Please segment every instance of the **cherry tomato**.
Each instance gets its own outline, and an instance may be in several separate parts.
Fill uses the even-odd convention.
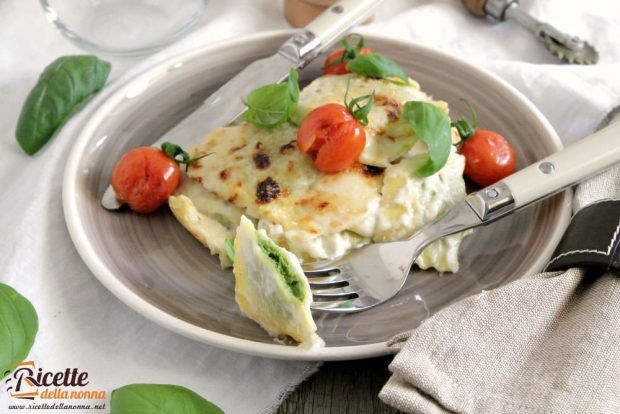
[[[181,177],[181,173],[177,163],[158,148],[150,147],[138,147],[125,154],[116,165],[112,175],[112,185],[118,198],[127,204],[135,212],[145,214],[154,212],[166,202],[168,198],[178,187]]]
[[[472,137],[465,140],[459,152],[466,157],[465,175],[473,182],[481,186],[487,186],[492,184],[515,172],[515,153],[505,138],[496,132],[485,130],[477,130]]]
[[[354,164],[364,149],[366,140],[364,128],[345,106],[334,103],[330,103],[315,109],[306,116],[300,126],[297,139],[298,147],[302,153],[316,153],[315,166],[318,170],[329,173],[341,172]]]
[[[332,63],[341,59],[345,51],[343,48],[342,48],[335,51],[328,56],[324,64],[324,74],[343,74],[350,73],[346,66],[348,62],[346,61],[339,64],[332,64]],[[360,50],[360,54],[373,54],[372,50],[368,48],[364,48]]]

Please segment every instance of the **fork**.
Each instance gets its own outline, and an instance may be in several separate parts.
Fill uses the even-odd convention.
[[[490,223],[523,207],[536,203],[620,162],[620,122],[616,122],[592,135],[517,172],[492,185],[467,196],[435,221],[423,227],[408,239],[384,243],[374,243],[353,251],[344,257],[337,260],[318,262],[303,266],[313,295],[312,311],[333,313],[349,313],[362,311],[383,303],[397,294],[404,284],[414,261],[427,245],[445,236]]]

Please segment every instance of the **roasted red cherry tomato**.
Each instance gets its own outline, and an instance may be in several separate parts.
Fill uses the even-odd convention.
[[[125,154],[116,165],[112,175],[112,185],[118,198],[127,204],[135,212],[145,214],[154,212],[166,202],[168,198],[177,188],[181,178],[181,174],[178,164],[161,150],[153,147],[138,147]]]
[[[345,50],[342,48],[335,51],[328,56],[324,64],[324,74],[345,74],[350,72],[347,68],[347,61],[340,63],[334,63],[341,60]],[[363,54],[369,54],[373,53],[371,49],[367,48],[364,48],[358,53]]]
[[[315,166],[318,170],[329,173],[341,172],[354,164],[364,149],[366,140],[364,128],[345,106],[334,103],[330,103],[317,108],[310,112],[302,122],[298,133],[297,142],[301,153],[316,153]]]
[[[515,155],[514,151],[505,138],[496,132],[485,130],[477,130],[472,137],[465,140],[459,152],[466,157],[465,176],[475,183],[481,186],[487,186],[492,184],[515,172]]]

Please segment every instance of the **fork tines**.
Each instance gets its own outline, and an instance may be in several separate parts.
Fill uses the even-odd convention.
[[[322,269],[305,271],[312,293],[314,301],[312,308],[318,310],[325,310],[342,307],[343,303],[346,301],[358,298],[362,293],[360,289],[351,285],[351,279],[350,275],[344,273],[340,267]]]

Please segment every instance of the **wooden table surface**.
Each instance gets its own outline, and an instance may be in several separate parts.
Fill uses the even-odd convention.
[[[391,414],[400,412],[379,400],[378,393],[389,377],[390,373],[387,368],[393,357],[385,357],[365,360],[337,362],[325,362],[319,371],[303,383],[292,393],[288,397],[278,410],[277,414],[346,414],[364,413],[383,414]]]

